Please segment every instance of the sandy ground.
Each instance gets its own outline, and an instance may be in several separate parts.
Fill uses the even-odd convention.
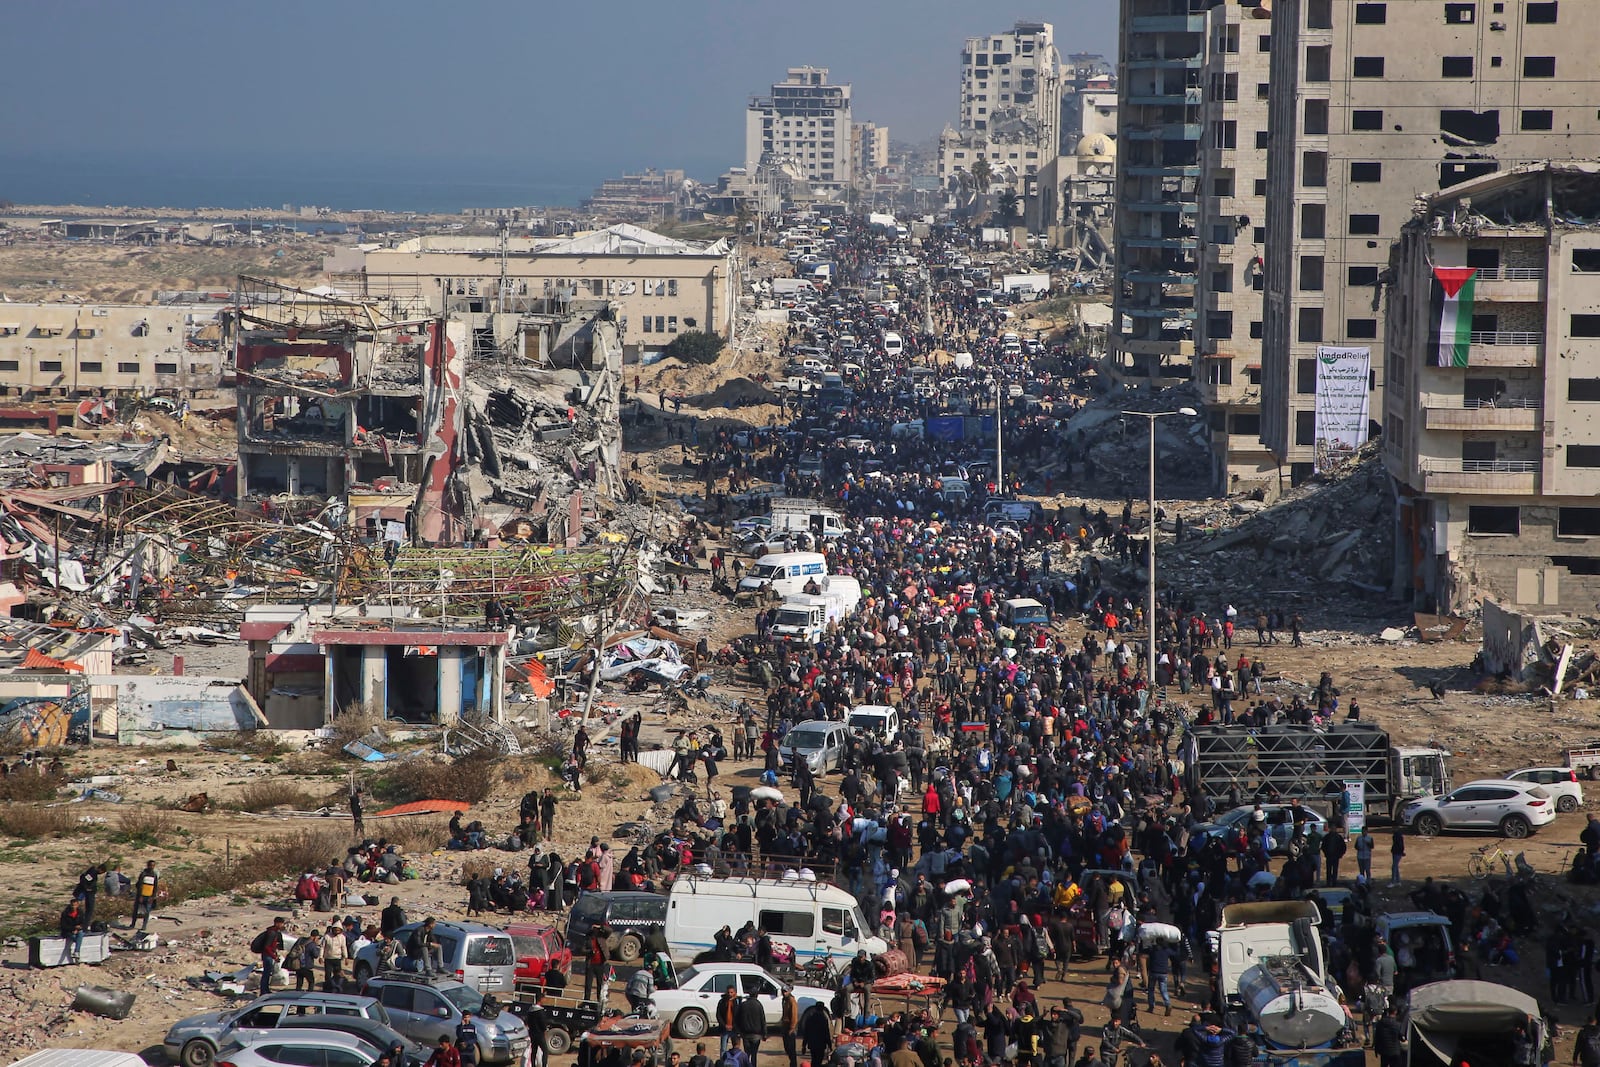
[[[13,301],[49,301],[72,300],[132,303],[149,302],[157,290],[233,290],[240,274],[269,278],[289,284],[315,284],[320,278],[322,256],[332,251],[339,239],[299,235],[259,247],[154,246],[149,248],[64,241],[19,242],[0,246],[0,297]]]

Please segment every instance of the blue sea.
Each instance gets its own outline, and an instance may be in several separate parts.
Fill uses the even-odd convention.
[[[348,210],[369,209],[400,212],[449,213],[472,207],[577,207],[603,180],[644,166],[564,160],[549,164],[494,160],[473,161],[450,155],[412,158],[352,158],[348,153],[324,154],[278,143],[249,158],[225,158],[198,152],[173,158],[105,156],[28,155],[0,149],[0,199],[22,204],[248,209],[281,209],[285,204]]]

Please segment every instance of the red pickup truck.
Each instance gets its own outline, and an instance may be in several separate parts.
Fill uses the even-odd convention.
[[[545,985],[547,973],[554,971],[569,977],[571,972],[572,953],[561,934],[550,926],[530,924],[509,925],[505,931],[512,938],[516,960],[515,978],[519,981],[529,980]]]

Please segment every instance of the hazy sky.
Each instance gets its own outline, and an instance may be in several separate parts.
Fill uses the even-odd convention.
[[[13,0],[0,5],[0,38],[9,44],[0,71],[0,153],[44,158],[241,159],[259,150],[274,170],[303,164],[310,169],[410,158],[514,163],[548,174],[606,173],[648,165],[681,166],[706,179],[743,156],[743,107],[791,65],[819,64],[853,85],[856,117],[889,124],[894,138],[924,139],[955,119],[959,48],[964,37],[1004,30],[1018,17],[1053,21],[1060,50],[1115,54],[1116,0],[966,0],[614,0],[484,2],[301,0]]]

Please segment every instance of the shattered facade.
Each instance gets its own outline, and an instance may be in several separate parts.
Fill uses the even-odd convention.
[[[1529,161],[1600,158],[1600,122],[1589,81],[1600,30],[1588,5],[1512,0],[1491,4],[1371,3],[1354,0],[1278,0],[1271,4],[1271,99],[1261,438],[1295,482],[1311,474],[1315,460],[1315,360],[1322,345],[1366,347],[1371,350],[1370,407],[1375,422],[1386,408],[1381,394],[1387,377],[1381,292],[1391,239],[1409,214],[1414,198]]]
[[[1118,90],[1118,161],[1115,230],[1115,315],[1109,335],[1108,362],[1114,373],[1147,378],[1187,378],[1194,353],[1195,286],[1197,266],[1196,199],[1200,168],[1200,71],[1205,59],[1207,23],[1204,0],[1122,0]]]
[[[1020,20],[1008,31],[989,36],[968,38],[963,44],[959,125],[944,130],[939,139],[938,177],[947,188],[972,186],[974,167],[983,159],[990,174],[987,192],[1007,188],[1024,197],[1036,194],[1041,171],[1060,154],[1061,64],[1051,23]]]
[[[383,315],[372,301],[356,301],[243,279],[240,286],[264,287],[280,298],[247,309],[235,354],[239,455],[237,498],[279,498],[290,513],[308,511],[361,485],[381,491],[403,485],[415,487],[416,504],[407,522],[407,535],[430,543],[462,539],[471,503],[456,478],[462,463],[458,442],[465,331],[461,324],[439,319],[398,322]]]
[[[1401,492],[1396,527],[1396,588],[1424,610],[1466,611],[1488,596],[1508,606],[1547,611],[1588,610],[1600,595],[1600,430],[1600,163],[1530,164],[1465,182],[1421,200],[1393,250],[1386,304],[1389,370],[1383,454]]]

